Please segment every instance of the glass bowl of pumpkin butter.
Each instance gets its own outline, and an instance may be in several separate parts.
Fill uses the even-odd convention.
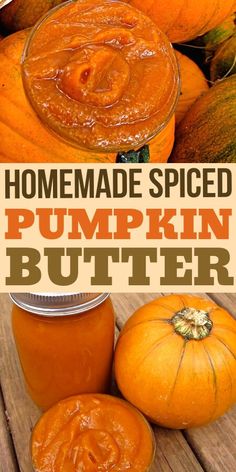
[[[53,9],[43,17],[30,34],[25,46],[22,59],[22,74],[25,91],[31,105],[43,124],[59,137],[75,147],[98,152],[117,152],[137,149],[162,134],[168,139],[167,129],[174,128],[173,118],[179,95],[179,76],[178,67],[174,51],[168,39],[149,18],[129,4],[114,0],[79,0],[66,2]]]
[[[124,400],[109,395],[97,394],[83,394],[63,400],[51,408],[40,418],[33,431],[31,441],[31,450],[34,472],[97,472],[101,471],[126,472],[151,472],[155,453],[155,442],[153,432],[147,421],[139,411]]]

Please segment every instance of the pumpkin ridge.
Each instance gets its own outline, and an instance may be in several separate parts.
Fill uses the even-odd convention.
[[[28,142],[30,142],[31,146],[38,151],[39,146],[35,145],[35,143],[29,141],[29,140],[22,136],[5,123],[0,120],[0,124],[7,129],[10,129],[11,133],[13,133],[17,136],[18,136],[27,143]],[[55,154],[50,153],[49,154],[47,150],[42,148],[42,149],[46,155],[50,158],[50,162],[48,159],[43,161],[46,162],[55,163],[62,162],[61,160],[57,160],[61,158]],[[31,159],[30,161],[24,159],[19,162],[26,163],[33,162],[31,163],[41,162],[40,157],[39,155],[39,160],[33,159],[35,160]],[[13,158],[8,155],[7,158],[6,162],[10,161],[11,162],[16,163],[16,158],[15,154]],[[19,152],[21,148],[19,145]],[[28,150],[27,148],[27,152],[28,154]]]
[[[47,147],[43,147],[42,145],[37,142],[37,143],[33,140],[28,137],[26,138],[24,135],[24,134],[17,130],[17,128],[12,125],[7,125],[9,124],[1,120],[1,116],[0,118],[0,122],[1,122],[3,126],[5,126],[12,131],[21,138],[29,142],[34,146],[40,149],[46,153],[48,154],[48,152]],[[54,154],[54,158],[59,157],[55,152]],[[51,158],[50,152],[49,155]]]
[[[231,397],[233,400],[233,385],[231,373],[228,367],[228,363],[225,358],[225,353],[222,358],[223,362],[228,374],[230,385],[231,393]],[[232,399],[230,404],[232,404],[232,400],[233,401]]]
[[[170,311],[172,315],[172,317],[174,313],[173,308],[163,303],[158,303],[158,306],[167,310],[168,311]],[[181,298],[179,297],[181,301],[183,303],[183,307],[184,309],[184,304]],[[171,322],[171,317],[170,320]]]
[[[226,369],[228,373],[230,383],[231,393],[231,402],[230,404],[234,403],[235,400],[233,396],[234,391],[233,390],[233,384],[231,372],[229,368],[228,363],[225,358],[226,357],[223,357],[223,361]]]
[[[155,322],[153,323],[163,324],[161,323],[169,324],[170,322],[170,320],[168,319],[146,319],[148,320],[144,320],[137,323],[133,326],[128,327],[125,331],[120,333],[120,335],[121,337],[127,333],[129,332],[136,327],[144,324],[147,323],[147,324]]]
[[[21,59],[22,54],[18,55],[19,59],[17,57],[17,60],[15,60],[13,59],[11,54],[9,54],[8,55],[9,49],[9,47],[11,52],[11,49],[8,45],[6,48],[4,44],[4,47],[1,51],[1,53],[9,62],[14,65],[17,71],[19,67],[19,61],[20,59],[21,62]],[[11,39],[11,36],[14,36],[15,32],[13,35],[8,36],[5,38],[4,38],[3,42],[6,40]],[[27,35],[25,35],[25,39],[23,43],[23,47],[24,45],[24,43],[27,37]],[[23,32],[22,30],[21,33]],[[20,61],[20,65],[21,63]]]
[[[230,386],[230,400],[228,406],[228,408],[230,408],[234,402],[235,400],[233,397],[233,385],[231,372],[229,368],[228,363],[225,357],[225,353],[226,351],[224,348],[224,350],[220,352],[224,354],[223,355],[221,358],[222,363],[223,362],[228,375]],[[214,420],[214,415],[213,415],[210,420],[210,421]],[[224,342],[221,343],[225,346],[226,346]],[[213,362],[212,361],[209,355],[209,357],[210,361]],[[214,368],[214,367],[213,363],[212,363],[213,367]],[[205,350],[206,348],[204,344]],[[214,369],[215,373],[216,373],[215,369]]]
[[[2,93],[2,98],[9,102],[13,107],[20,108],[22,107],[22,101],[16,102],[16,101],[11,99],[8,94],[6,96],[5,92],[3,95]],[[25,116],[26,114],[27,118],[32,119],[32,115],[33,116],[35,117],[35,113],[34,115],[30,109],[25,111]]]
[[[217,329],[222,330],[228,331],[232,333],[236,334],[236,330],[235,330],[230,327],[224,326],[225,325],[216,324],[214,321],[214,328],[218,328],[216,329],[219,330]]]
[[[214,17],[218,11],[219,6],[219,2],[218,0],[214,3],[216,3],[214,11],[210,17],[209,19],[209,16],[207,21],[198,33],[198,36],[203,36],[201,35],[205,33],[203,32],[209,31],[211,28],[208,29],[208,25],[211,24],[212,20],[212,17]]]
[[[224,14],[223,18],[221,14],[220,19],[219,21],[219,17],[217,14],[217,23],[216,21],[212,22],[212,19],[209,23],[209,31],[213,29],[219,25],[233,13],[235,9],[235,0],[234,1],[232,0],[232,2],[228,5],[228,9],[226,10],[224,10]],[[220,8],[219,0],[217,1],[218,7],[219,10]]]
[[[185,302],[182,296],[180,295],[178,295],[178,297],[181,302],[183,306],[183,310],[184,308],[185,310],[186,306]]]
[[[153,353],[153,351],[159,347],[160,346],[164,344],[168,339],[169,338],[175,335],[175,333],[169,333],[171,334],[166,334],[156,342],[153,345],[148,351],[146,354],[139,363],[138,367],[140,367],[145,360],[147,359],[149,355]]]
[[[182,12],[185,6],[183,3],[182,5],[179,11],[178,10],[178,15],[177,15],[174,20],[173,18],[172,26],[171,24],[165,32],[165,33],[169,38],[169,33],[175,26],[176,21],[178,24],[178,21],[182,14]]]
[[[209,315],[213,313],[215,311],[219,311],[220,310],[221,312],[222,308],[216,305],[214,308],[213,306],[209,312]]]
[[[234,162],[236,161],[236,142],[231,142],[233,143],[230,143],[224,148],[214,155],[214,160],[213,158],[210,162],[214,163],[225,162],[225,163]],[[231,161],[228,160],[229,157],[231,157]],[[233,151],[234,153],[234,154],[232,153]]]
[[[173,316],[173,308],[169,307],[169,306],[162,303],[158,303],[158,307],[165,309],[168,311],[170,311],[170,312]],[[171,318],[170,319],[171,321]]]
[[[229,93],[223,97],[217,97],[215,101],[215,103],[211,102],[207,103],[207,108],[202,113],[202,121],[198,123],[196,117],[196,122],[193,122],[189,128],[190,132],[194,132],[200,129],[206,124],[204,123],[208,123],[209,117],[212,114],[218,111],[219,106],[223,104],[224,105],[229,103],[230,105],[233,96],[234,96],[233,92],[232,92],[230,93]],[[210,92],[206,92],[202,95],[202,99],[206,98],[206,94]],[[198,101],[197,101],[193,104],[192,108],[194,109],[194,108]],[[213,86],[211,90],[213,90],[215,86]],[[198,110],[197,117],[198,117],[199,112]],[[218,81],[218,85],[219,83],[221,81]]]
[[[170,405],[175,389],[175,388],[177,384],[178,377],[183,361],[184,356],[186,351],[186,346],[188,342],[189,341],[185,339],[184,341],[184,345],[183,345],[181,354],[180,359],[177,370],[175,378],[170,393],[168,397],[168,404]]]
[[[217,408],[217,394],[218,390],[217,385],[217,378],[215,368],[210,355],[203,341],[203,347],[205,351],[211,367],[211,369],[213,376],[214,393],[215,399],[215,404],[212,415],[211,416],[209,422],[214,416],[215,412]]]
[[[214,336],[218,341],[219,342],[226,348],[229,353],[230,351],[230,353],[236,361],[236,355],[234,353],[226,343],[225,345],[225,342],[216,335],[214,333]]]
[[[176,313],[173,310],[173,308],[168,306],[168,305],[161,302],[162,303],[158,303],[158,307],[159,306],[167,310],[169,310],[172,314],[172,315]],[[186,309],[187,307],[183,298],[181,295],[175,295],[178,297],[182,304],[182,309]],[[210,314],[212,310],[218,309],[217,305],[216,307],[211,307],[213,308],[209,311],[209,315]],[[169,320],[171,323],[172,318]]]
[[[6,51],[7,50],[3,49],[2,53],[9,62],[11,62],[11,65],[12,63],[14,67],[15,65],[17,70],[17,63],[14,61],[13,60],[11,56],[9,54],[9,57],[7,53],[6,55]]]
[[[146,11],[146,15],[150,17],[152,16],[153,2],[150,2],[150,4]]]
[[[8,162],[9,162],[9,156],[8,156],[1,151],[0,156],[0,161],[1,163]],[[15,161],[11,159],[10,158],[10,162],[15,163]],[[2,160],[3,159],[5,160]]]
[[[28,138],[28,133],[26,137],[23,129],[23,132],[15,126],[11,124],[10,126],[7,121],[2,121],[0,118],[0,122],[9,129],[21,138],[30,143],[35,147],[42,150],[43,152],[51,158],[52,154],[52,151],[49,150],[47,145],[47,141],[44,142],[46,143],[39,143],[38,138],[37,140],[33,138]],[[5,102],[9,102],[12,106],[17,108],[21,108],[21,104],[20,103],[18,104],[13,101],[7,96],[5,96],[1,97],[7,101]],[[27,109],[25,113],[29,119],[39,121],[38,117],[33,115]],[[53,150],[53,155],[55,159],[59,158],[60,160],[60,152],[59,155],[57,151],[54,146]],[[54,137],[55,141],[59,141],[61,146],[64,143],[60,141],[60,139],[55,136]],[[50,130],[44,129],[47,134],[51,135]],[[68,147],[68,151],[70,150]],[[43,125],[40,126],[44,127]]]

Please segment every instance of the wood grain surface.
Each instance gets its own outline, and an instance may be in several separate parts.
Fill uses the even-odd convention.
[[[23,378],[11,330],[11,303],[7,294],[0,294],[1,311],[0,322],[0,379],[1,383],[0,398],[0,472],[32,472],[32,468],[29,451],[30,438],[32,429],[40,415],[40,412],[30,399],[25,391]],[[219,420],[206,427],[189,430],[183,432],[154,427],[156,442],[156,456],[152,472],[236,472],[236,407]],[[117,317],[117,331],[121,329],[128,317],[140,306],[161,295],[156,293],[154,294],[113,294],[112,298]],[[201,296],[209,297],[229,311],[236,317],[236,294],[206,294]]]

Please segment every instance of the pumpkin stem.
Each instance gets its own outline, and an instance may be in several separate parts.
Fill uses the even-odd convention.
[[[175,332],[183,337],[187,340],[192,340],[190,339],[199,340],[206,338],[210,333],[213,327],[213,323],[210,318],[208,313],[202,310],[198,310],[190,307],[186,307],[175,314],[171,321],[174,326]]]

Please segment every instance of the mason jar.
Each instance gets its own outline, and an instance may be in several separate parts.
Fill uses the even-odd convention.
[[[47,293],[43,294],[35,293],[13,293],[9,295],[13,301],[12,320],[13,332],[23,372],[28,393],[36,404],[43,410],[47,409],[60,400],[75,394],[106,392],[109,388],[114,346],[114,310],[109,294],[105,293],[96,294],[92,293],[73,293],[67,294]]]

